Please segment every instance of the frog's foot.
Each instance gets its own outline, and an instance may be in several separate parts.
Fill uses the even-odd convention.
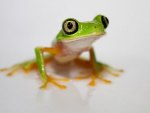
[[[89,83],[90,86],[95,86],[96,82],[96,79],[98,79],[107,84],[110,84],[111,82],[111,81],[104,78],[103,76],[104,72],[105,72],[116,77],[117,77],[124,71],[121,69],[116,69],[108,65],[100,63],[98,63],[99,68],[100,68],[98,72],[93,71],[91,74],[91,81]]]
[[[9,72],[5,75],[10,76],[14,75],[22,66],[21,65],[21,64],[17,64],[13,66],[12,67],[0,69],[0,72],[4,72],[7,71]]]
[[[87,84],[90,86],[95,86],[96,85],[96,81],[99,80],[106,84],[110,84],[111,82],[111,81],[104,78],[103,75],[103,71],[102,70],[98,72],[93,71],[87,72],[83,72],[79,75],[76,77],[75,76],[75,80],[80,80],[89,79],[90,77],[90,82]]]
[[[14,65],[14,66],[7,68],[0,69],[0,72],[4,72],[7,71],[9,72],[5,75],[10,76],[11,76],[15,74],[16,73],[21,70],[25,73],[27,74],[29,72],[37,68],[36,63],[37,62],[33,62],[27,61],[29,62],[26,62]]]
[[[118,76],[123,72],[125,71],[122,69],[117,69],[110,66],[106,64],[101,64],[102,68],[102,70],[108,73],[109,74],[117,77]]]
[[[89,83],[87,84],[90,86],[95,86],[96,84],[96,80],[98,79],[107,84],[110,84],[111,82],[112,81],[108,80],[103,77],[102,72],[96,73],[97,72],[92,72],[90,77],[91,79]]]
[[[74,79],[79,80],[86,79],[90,77],[91,79],[91,81],[89,83],[90,86],[94,86],[96,84],[96,80],[98,79],[107,84],[111,83],[111,81],[104,78],[104,76],[103,76],[105,72],[116,77],[120,75],[123,71],[122,69],[116,69],[106,64],[99,62],[96,63],[96,64],[99,69],[96,73],[96,69],[95,71],[82,73],[77,77]],[[88,60],[80,58],[79,58],[75,60],[75,63],[80,66],[84,68],[92,69],[92,66]]]
[[[57,87],[61,89],[66,89],[67,87],[66,86],[61,84],[56,81],[60,81],[67,82],[70,80],[67,78],[55,78],[49,75],[47,75],[47,79],[45,83],[44,81],[44,84],[39,88],[44,89],[46,89],[48,85],[48,83],[50,83]]]

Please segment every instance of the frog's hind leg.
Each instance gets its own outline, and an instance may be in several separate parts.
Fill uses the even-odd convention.
[[[116,69],[108,65],[103,63],[96,60],[96,56],[95,55],[94,50],[92,47],[89,51],[90,55],[90,60],[88,60],[81,58],[77,58],[75,61],[75,63],[79,66],[83,68],[87,68],[91,69],[91,72],[87,72],[82,74],[75,79],[79,80],[89,78],[90,78],[90,80],[89,85],[91,86],[95,86],[96,84],[96,80],[98,79],[102,81],[103,83],[110,84],[111,82],[111,81],[104,78],[104,72],[105,72],[111,75],[115,76],[119,76],[123,70],[119,69]]]
[[[8,68],[4,68],[0,69],[0,72],[3,72],[8,71],[7,76],[11,76],[15,74],[16,73],[21,70],[22,71],[27,74],[28,73],[34,70],[37,70],[37,64],[35,59],[31,59],[33,60],[26,61],[18,64],[16,64]],[[45,56],[44,59],[45,64],[49,63],[52,59],[52,57],[50,56]]]
[[[108,65],[98,62],[97,65],[98,68],[99,66],[99,70],[97,71],[94,70],[91,74],[91,81],[89,83],[90,86],[95,86],[96,84],[96,78],[100,80],[104,83],[107,84],[109,84],[113,81],[106,79],[105,79],[103,75],[105,75],[102,73],[106,72],[111,75],[117,77],[124,71],[121,69],[116,69]]]
[[[89,83],[87,84],[90,86],[95,86],[96,84],[96,80],[98,79],[104,83],[106,84],[110,84],[111,82],[111,80],[105,79],[103,76],[103,71],[96,72],[94,71],[90,73],[90,77],[91,79]]]
[[[92,47],[89,51],[90,55],[90,61],[89,59],[90,63],[88,63],[92,66],[91,79],[91,81],[89,83],[90,86],[94,86],[96,83],[96,78],[102,81],[103,82],[109,84],[107,83],[111,83],[111,81],[104,78],[103,73],[104,72],[106,72],[114,76],[118,76],[120,72],[123,72],[123,70],[113,69],[115,68],[110,67],[110,66],[103,63],[97,61],[96,58],[94,51],[94,50]]]
[[[97,64],[98,65],[98,69],[97,73],[96,71],[97,70],[93,71],[94,70],[93,68],[92,62],[95,62],[92,60],[94,60],[93,56],[89,56],[91,57],[90,60],[85,59],[81,58],[79,58],[75,59],[75,63],[79,66],[83,68],[89,69],[93,69],[89,72],[83,72],[78,76],[74,79],[79,80],[90,78],[91,78],[91,81],[89,83],[90,86],[92,86],[96,85],[96,79],[98,79],[102,81],[104,81],[102,82],[109,84],[107,83],[111,83],[111,81],[106,79],[104,79],[102,72],[103,74],[103,70],[101,66],[101,63]]]
[[[99,62],[98,61],[98,65],[102,65],[103,66],[103,70],[109,74],[117,77],[118,76],[123,72],[125,71],[122,69],[117,69],[106,64]]]

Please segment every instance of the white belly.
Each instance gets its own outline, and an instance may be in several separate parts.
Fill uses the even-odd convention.
[[[86,51],[90,49],[91,48],[91,44],[94,43],[92,42],[99,38],[98,36],[94,36],[89,38],[88,37],[84,38],[83,37],[79,39],[73,40],[66,40],[65,42],[65,40],[61,42],[59,42],[61,46],[62,52],[61,54],[55,56],[56,61],[58,61],[60,63],[66,63],[71,61],[75,59],[84,51]]]
[[[60,63],[66,63],[71,61],[77,58],[79,56],[76,54],[72,54],[68,55],[57,55],[55,58],[56,61]]]

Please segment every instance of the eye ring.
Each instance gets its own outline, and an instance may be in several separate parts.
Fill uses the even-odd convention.
[[[104,28],[106,29],[109,23],[109,21],[107,17],[103,16],[101,18]]]
[[[65,33],[69,35],[73,34],[78,31],[78,24],[76,20],[72,19],[68,19],[64,21],[62,25],[62,28]]]

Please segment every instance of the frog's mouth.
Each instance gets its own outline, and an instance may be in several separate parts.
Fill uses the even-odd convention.
[[[103,35],[104,37],[105,32],[102,36],[102,34],[87,36],[81,37],[74,39],[67,40],[63,40],[62,43],[65,48],[67,48],[72,51],[79,51],[80,53],[80,51],[89,49],[94,41],[102,37]]]
[[[93,40],[91,39],[95,40],[93,39],[98,39],[106,34],[106,32],[102,33],[94,33],[92,34],[79,37],[67,39],[68,40],[62,40],[62,42],[66,43],[64,42],[68,43],[66,42],[72,42],[84,40],[88,40],[86,39]]]

